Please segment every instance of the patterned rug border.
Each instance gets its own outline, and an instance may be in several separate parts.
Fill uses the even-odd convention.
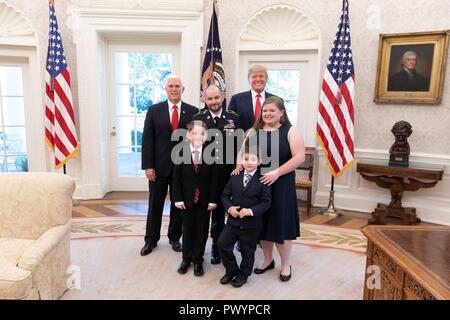
[[[87,240],[93,238],[122,237],[143,236],[145,232],[145,227],[146,217],[101,217],[97,218],[73,218],[72,223],[72,231],[71,240]],[[358,252],[366,252],[367,240],[360,230],[357,230],[325,225],[320,225],[305,223],[301,223],[301,237],[292,243],[319,246],[338,249],[348,250]],[[163,216],[163,230],[167,230],[169,217]],[[162,232],[163,236],[166,233]]]

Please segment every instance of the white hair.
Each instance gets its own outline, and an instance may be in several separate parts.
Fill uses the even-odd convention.
[[[405,52],[404,53],[402,57],[401,62],[403,64],[406,58],[410,56],[415,56],[417,60],[417,53],[413,51],[407,51]]]
[[[176,79],[180,81],[181,85],[181,87],[183,87],[183,83],[181,77],[177,75],[173,74],[169,75],[166,82],[166,87],[168,83],[171,79]]]

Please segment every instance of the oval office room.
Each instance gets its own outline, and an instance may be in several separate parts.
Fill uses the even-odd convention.
[[[450,300],[450,75],[449,58],[450,4],[443,0],[374,1],[364,0],[188,0],[143,1],[137,0],[0,0],[0,127],[0,300],[195,300],[199,307],[202,301],[258,303],[261,299],[273,303],[289,300]],[[180,316],[180,307],[169,311]]]

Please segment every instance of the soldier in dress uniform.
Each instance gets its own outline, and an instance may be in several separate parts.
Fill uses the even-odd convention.
[[[207,125],[208,129],[216,129],[219,131],[211,130],[216,137],[210,137],[207,146],[213,143],[218,147],[214,149],[215,164],[219,173],[219,181],[218,186],[220,196],[221,195],[230,177],[231,172],[235,169],[237,152],[239,145],[243,140],[242,122],[238,114],[233,111],[228,111],[223,109],[224,95],[218,86],[214,85],[210,85],[206,90],[205,97],[205,101],[207,108],[202,109],[199,113],[193,116],[193,120],[198,120],[202,121]],[[217,241],[224,227],[225,211],[220,200],[217,208],[212,212],[211,225],[211,236],[213,240],[211,258],[211,264],[219,264],[221,261],[217,245]],[[228,146],[233,145],[232,151]],[[235,137],[240,136],[240,138]]]

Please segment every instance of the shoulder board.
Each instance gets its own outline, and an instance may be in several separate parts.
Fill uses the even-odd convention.
[[[231,110],[227,110],[224,112],[237,116],[239,116],[235,111]]]

